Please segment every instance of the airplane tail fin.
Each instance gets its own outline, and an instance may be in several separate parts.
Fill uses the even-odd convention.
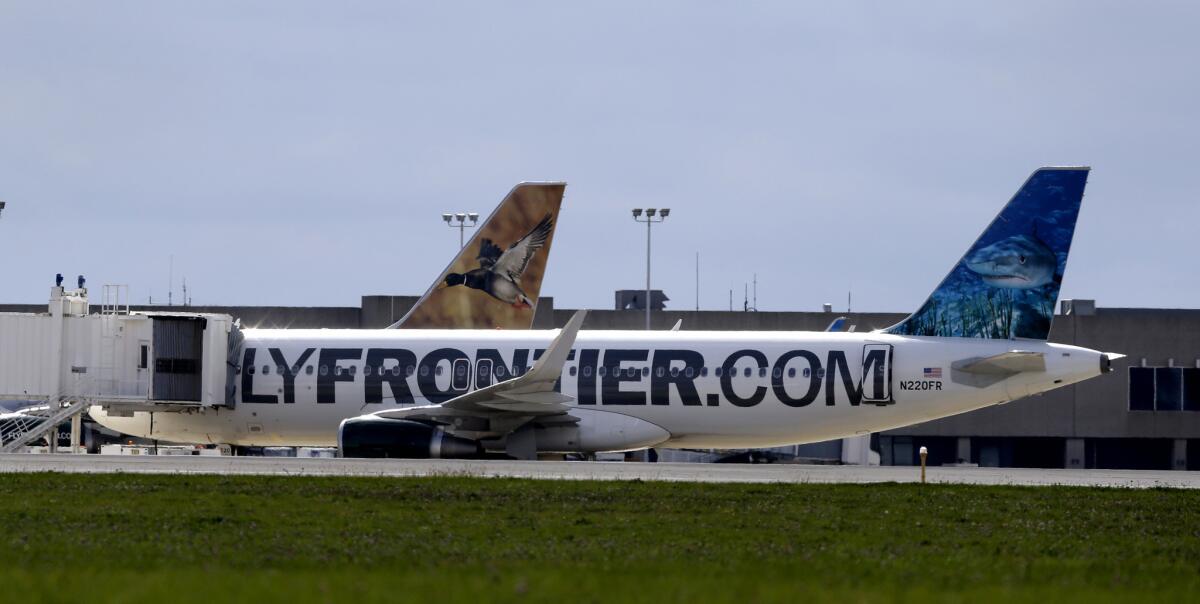
[[[1087,167],[1047,168],[1035,171],[918,310],[884,332],[902,335],[1007,339],[1019,338],[1045,340],[1048,336],[1089,171]]]
[[[486,220],[473,229],[472,236],[446,269],[441,272],[419,301],[398,321],[388,328],[471,329],[531,329],[566,183],[525,182],[515,186]],[[446,214],[448,222],[461,218]]]

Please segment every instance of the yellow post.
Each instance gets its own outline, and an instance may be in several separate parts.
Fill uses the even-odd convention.
[[[922,446],[919,450],[920,459],[921,463],[921,482],[923,485],[926,481],[926,462],[928,451],[926,447]]]

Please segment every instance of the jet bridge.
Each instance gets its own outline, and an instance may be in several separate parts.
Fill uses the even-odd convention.
[[[0,400],[29,401],[30,410],[19,414],[23,420],[0,423],[0,452],[15,450],[96,404],[118,413],[138,411],[179,411],[191,408],[233,406],[233,397],[227,397],[227,359],[231,342],[240,342],[240,334],[231,316],[223,314],[129,311],[124,286],[105,286],[101,312],[92,313],[86,288],[71,289],[52,287],[48,313],[0,313]],[[73,446],[78,444],[78,421],[73,421]]]

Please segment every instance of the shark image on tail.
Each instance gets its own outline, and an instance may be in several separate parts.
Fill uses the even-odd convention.
[[[1088,167],[1067,168],[1043,168],[1035,171],[919,309],[903,321],[885,330],[897,335],[1047,340],[1089,171]]]
[[[986,284],[996,287],[1019,289],[1031,289],[1041,287],[1054,282],[1061,282],[1061,277],[1057,273],[1058,262],[1054,253],[1049,247],[1034,236],[1017,235],[985,247],[971,254],[964,262],[969,269],[980,276]]]

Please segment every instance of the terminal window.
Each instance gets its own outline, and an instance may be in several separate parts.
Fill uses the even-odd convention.
[[[1150,367],[1130,367],[1129,372],[1129,395],[1128,402],[1130,411],[1200,411],[1200,368]]]

